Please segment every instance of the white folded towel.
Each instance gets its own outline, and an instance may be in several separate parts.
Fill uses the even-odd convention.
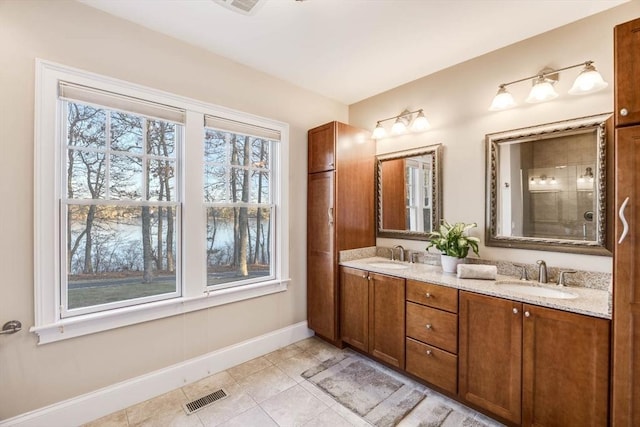
[[[497,267],[494,265],[470,264],[459,264],[457,267],[457,278],[480,279],[495,280],[497,273]]]

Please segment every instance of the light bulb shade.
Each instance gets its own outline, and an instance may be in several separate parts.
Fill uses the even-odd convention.
[[[411,127],[413,131],[423,131],[429,128],[431,126],[430,125],[422,110],[420,110],[417,115],[413,122]]]
[[[407,131],[407,127],[403,120],[401,120],[401,117],[398,117],[392,127],[391,131],[395,134],[401,134]]]
[[[380,122],[378,122],[372,134],[372,138],[374,139],[378,139],[382,138],[386,136],[386,131],[384,127],[382,126]]]
[[[489,108],[490,111],[498,111],[514,107],[516,103],[511,93],[507,91],[504,86],[500,86],[500,87]]]
[[[550,82],[545,80],[543,77],[538,77],[535,81],[535,83],[530,92],[526,100],[527,103],[536,103],[548,101],[558,97],[558,94],[555,90]]]
[[[600,74],[592,64],[588,64],[578,76],[568,93],[572,95],[578,95],[594,93],[608,87],[608,83],[604,81]]]

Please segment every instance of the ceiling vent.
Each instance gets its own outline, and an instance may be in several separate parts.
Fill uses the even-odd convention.
[[[212,0],[215,2],[225,7],[226,8],[245,15],[252,15],[268,0]]]

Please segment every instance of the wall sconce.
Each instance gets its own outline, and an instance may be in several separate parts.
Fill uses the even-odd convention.
[[[371,138],[378,139],[383,138],[387,135],[387,131],[382,125],[383,122],[396,119],[391,128],[391,133],[395,135],[406,133],[409,128],[414,132],[420,132],[428,129],[430,126],[428,121],[424,114],[423,109],[412,111],[405,110],[398,115],[393,117],[382,119],[377,121],[376,125]],[[414,114],[416,115],[414,119]]]
[[[578,176],[576,180],[577,182],[577,189],[580,191],[584,191],[593,190],[594,176],[593,169],[590,167],[586,167],[584,174]]]
[[[586,62],[557,69],[553,69],[545,68],[535,75],[505,83],[499,85],[498,91],[489,109],[491,111],[498,111],[514,107],[516,103],[512,95],[507,91],[506,87],[513,84],[529,80],[532,80],[533,85],[529,94],[525,101],[529,103],[534,103],[547,101],[559,97],[553,86],[559,79],[559,72],[579,67],[584,67],[576,79],[568,93],[572,95],[580,95],[593,93],[606,88],[609,85],[603,79],[593,65],[593,61],[586,61]]]

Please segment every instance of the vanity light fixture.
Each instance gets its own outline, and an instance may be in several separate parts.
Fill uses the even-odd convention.
[[[585,169],[585,173],[581,175],[577,178],[577,182],[580,183],[586,182],[593,183],[594,181],[594,177],[593,170],[590,166]]]
[[[545,185],[548,183],[552,185],[556,185],[557,181],[555,177],[551,177],[550,180],[546,175],[542,175],[538,177],[531,177],[530,179],[530,183],[534,185]]]
[[[399,115],[384,119],[378,120],[372,135],[372,139],[379,139],[388,136],[387,131],[382,124],[384,122],[396,119],[391,128],[391,133],[394,135],[398,135],[406,133],[409,129],[414,132],[420,132],[428,129],[430,126],[428,121],[424,114],[423,109],[412,111],[406,109],[399,114]]]
[[[514,107],[516,103],[512,95],[508,91],[506,87],[513,84],[525,81],[532,80],[532,88],[525,102],[532,103],[544,102],[555,98],[559,96],[553,86],[559,79],[559,72],[579,67],[583,68],[568,93],[574,95],[590,94],[606,88],[609,85],[603,79],[593,65],[593,61],[589,60],[581,63],[557,69],[553,69],[545,68],[535,75],[505,83],[499,85],[498,91],[489,109],[491,111],[498,111]]]

